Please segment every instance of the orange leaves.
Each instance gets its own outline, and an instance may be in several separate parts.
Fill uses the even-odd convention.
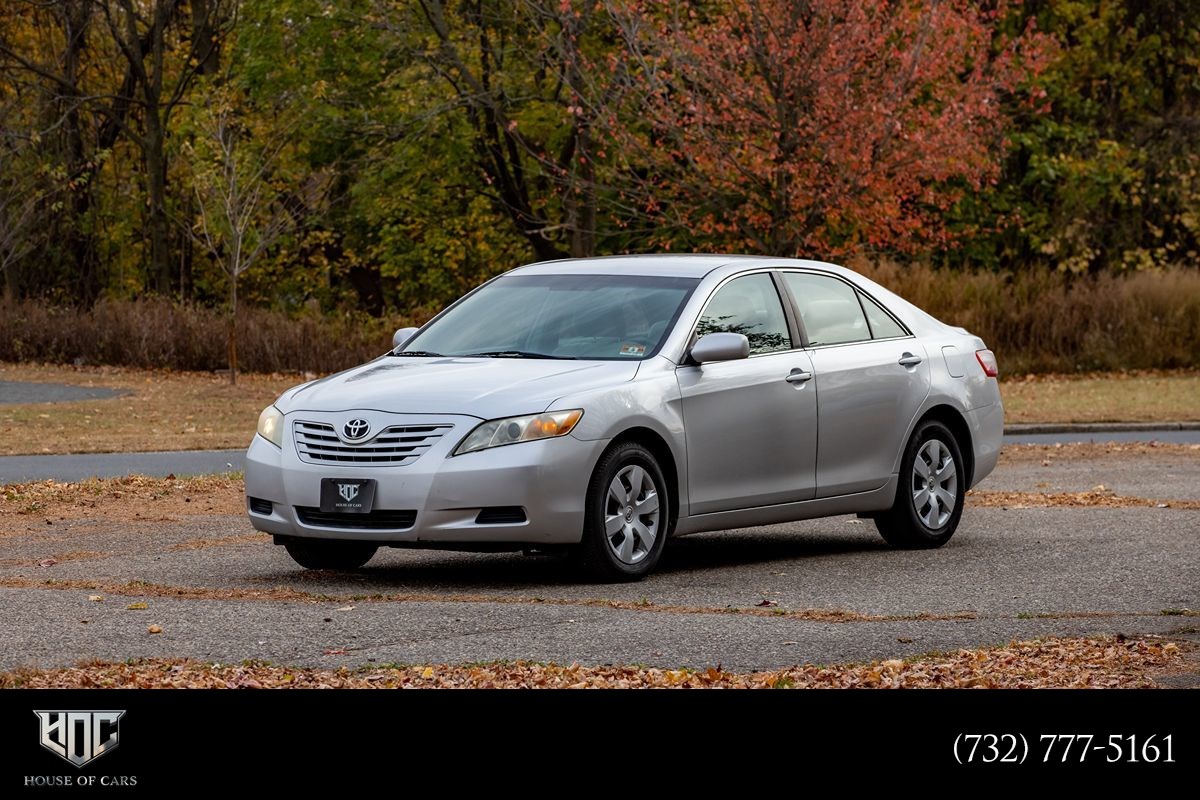
[[[719,249],[745,248],[790,256],[815,251],[828,255],[863,245],[909,251],[950,239],[940,215],[962,196],[960,185],[979,186],[997,173],[1004,122],[999,101],[1042,62],[996,55],[1029,46],[1034,33],[1003,41],[991,13],[966,0],[937,3],[896,2],[880,8],[850,0],[819,0],[804,5],[783,0],[728,0],[703,19],[653,12],[641,38],[627,43],[642,63],[655,65],[642,76],[644,98],[656,127],[650,135],[627,129],[616,133],[626,151],[657,162],[653,174],[665,177],[678,225]]]
[[[710,667],[704,670],[541,664],[523,661],[468,665],[430,665],[352,670],[283,668],[256,662],[233,665],[147,659],[114,664],[90,663],[71,668],[46,670],[24,669],[0,674],[0,687],[282,688],[958,688],[1153,687],[1153,671],[1178,667],[1184,660],[1179,645],[1153,640],[1126,640],[1118,638],[1052,639],[1014,643],[1004,647],[956,652],[909,661],[891,659],[870,664],[835,667],[799,666],[781,670],[741,673]]]

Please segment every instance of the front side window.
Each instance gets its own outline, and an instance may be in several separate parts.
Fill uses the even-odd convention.
[[[810,346],[841,344],[871,340],[871,332],[854,288],[842,281],[831,277],[809,273],[784,272],[785,281],[796,302]]]
[[[404,351],[451,356],[507,356],[601,360],[640,360],[655,354],[699,280],[690,278],[589,274],[525,275],[517,274],[499,278],[473,292],[425,328],[404,346]]]
[[[790,336],[783,308],[772,278],[766,273],[757,273],[732,280],[716,292],[705,309],[697,326],[697,337],[716,332],[740,333],[748,337],[751,355],[791,349]]]

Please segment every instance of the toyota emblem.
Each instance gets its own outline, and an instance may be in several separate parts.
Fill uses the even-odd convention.
[[[349,421],[343,426],[343,432],[346,439],[351,440],[356,440],[364,438],[367,434],[369,430],[369,423],[363,419],[357,418]]]

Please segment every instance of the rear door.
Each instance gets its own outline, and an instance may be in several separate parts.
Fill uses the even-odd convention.
[[[784,283],[795,304],[812,360],[818,407],[816,497],[830,497],[880,488],[892,475],[908,429],[929,391],[930,375],[926,351],[898,320],[872,298],[839,277],[819,272],[785,271]]]
[[[794,325],[790,325],[776,282],[769,270],[735,277],[715,290],[696,325],[696,337],[715,332],[744,333],[750,341],[750,358],[700,365],[681,365],[676,372],[681,392],[686,433],[690,514],[700,514],[812,499],[815,489],[817,420],[811,357],[803,349]]]

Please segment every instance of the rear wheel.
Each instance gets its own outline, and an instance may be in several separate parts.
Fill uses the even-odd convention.
[[[293,539],[286,542],[285,547],[288,553],[299,565],[308,569],[353,570],[362,567],[373,557],[377,550],[377,546],[369,543],[322,540]]]
[[[894,547],[910,549],[935,548],[944,545],[953,535],[961,518],[966,489],[965,463],[957,441],[949,428],[934,419],[918,424],[905,450],[901,465],[899,486],[893,507],[875,517],[876,527],[885,540]]]
[[[585,521],[582,539],[574,554],[576,561],[591,578],[611,582],[639,580],[653,569],[660,557],[670,528],[671,507],[663,474],[652,453],[638,443],[626,442],[613,447],[602,456],[592,476],[586,499]]]

